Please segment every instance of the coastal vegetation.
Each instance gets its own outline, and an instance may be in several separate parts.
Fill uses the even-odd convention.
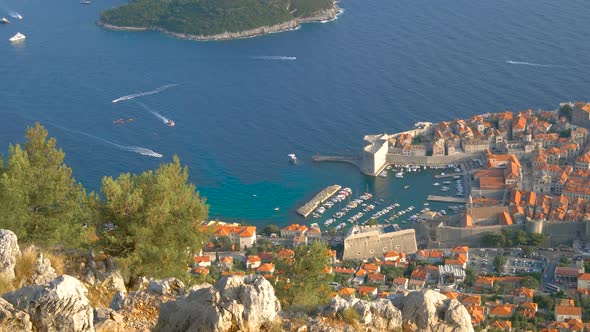
[[[0,228],[13,230],[23,244],[33,244],[44,249],[62,248],[72,250],[95,250],[116,258],[131,280],[139,276],[166,277],[173,276],[188,282],[187,266],[193,254],[200,250],[207,236],[199,227],[208,216],[208,207],[197,191],[195,186],[188,182],[188,169],[182,165],[176,156],[171,163],[163,164],[155,171],[148,171],[138,175],[127,173],[114,177],[103,177],[101,196],[94,193],[87,194],[83,186],[73,178],[71,169],[64,162],[65,153],[57,147],[56,138],[50,138],[46,129],[38,123],[26,130],[24,145],[11,145],[6,160],[0,159]]]
[[[331,0],[173,0],[169,1],[157,0],[136,0],[122,6],[103,11],[100,16],[100,22],[113,26],[143,28],[149,29],[158,28],[175,33],[202,36],[207,36],[221,34],[227,32],[238,32],[250,30],[266,26],[271,26],[297,19],[306,19],[321,11],[333,8],[335,3]]]

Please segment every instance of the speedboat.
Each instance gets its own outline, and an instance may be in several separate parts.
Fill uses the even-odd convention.
[[[0,24],[9,24],[10,22],[9,20],[4,17],[1,19],[0,20]]]
[[[297,163],[297,158],[295,154],[288,154],[289,161],[294,164]]]
[[[9,41],[14,42],[20,41],[25,39],[26,37],[25,35],[20,33],[21,32],[17,32],[14,36],[9,39]]]
[[[87,5],[92,4],[92,1],[88,0],[81,0],[80,3],[81,4]]]
[[[169,119],[168,119],[166,124],[169,126],[174,127],[172,126],[176,126],[175,125],[174,121],[173,121]]]
[[[17,13],[14,17],[20,20],[24,19],[23,18],[22,15],[21,15]]]

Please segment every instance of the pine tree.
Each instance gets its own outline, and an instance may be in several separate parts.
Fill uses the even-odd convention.
[[[188,168],[180,166],[180,161],[176,155],[171,163],[161,165],[155,172],[151,171],[145,172],[140,175],[122,174],[117,178],[105,177],[102,182],[102,190],[104,201],[102,214],[105,221],[113,225],[102,233],[102,248],[109,254],[121,257],[121,262],[128,267],[131,277],[142,276],[164,277],[175,276],[185,280],[187,276],[187,265],[191,260],[193,254],[202,248],[205,237],[200,228],[203,221],[207,218],[208,210],[205,200],[201,199],[193,184],[188,183]]]
[[[86,242],[86,232],[83,225],[91,223],[92,213],[90,206],[92,200],[87,196],[83,187],[72,176],[72,170],[64,162],[65,153],[57,147],[56,138],[48,138],[48,131],[40,124],[36,122],[34,126],[26,129],[26,141],[23,148],[19,144],[10,146],[6,166],[0,168],[0,227],[12,230],[16,233],[21,243],[34,243],[41,246],[48,246],[59,244],[68,247],[78,247]]]

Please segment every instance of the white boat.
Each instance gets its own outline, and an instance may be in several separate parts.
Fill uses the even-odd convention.
[[[0,24],[9,24],[10,22],[9,20],[4,17],[1,19],[0,20]]]
[[[378,175],[381,177],[387,177],[387,171],[385,170],[383,171]]]
[[[398,178],[403,178],[404,173],[403,172],[399,172],[395,174],[395,177]]]
[[[437,182],[432,185],[434,186],[440,186],[440,183]]]
[[[295,154],[288,154],[289,161],[294,164],[298,163],[297,162],[297,158]]]
[[[403,187],[405,188],[403,189],[406,189],[411,188],[409,187],[411,186],[407,185]]]
[[[26,37],[25,35],[20,33],[21,32],[17,32],[14,36],[9,39],[9,41],[14,42],[20,41],[25,39]]]

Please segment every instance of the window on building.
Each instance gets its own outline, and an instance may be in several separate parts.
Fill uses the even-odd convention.
[[[374,250],[372,249],[370,249],[370,253],[374,253]]]

